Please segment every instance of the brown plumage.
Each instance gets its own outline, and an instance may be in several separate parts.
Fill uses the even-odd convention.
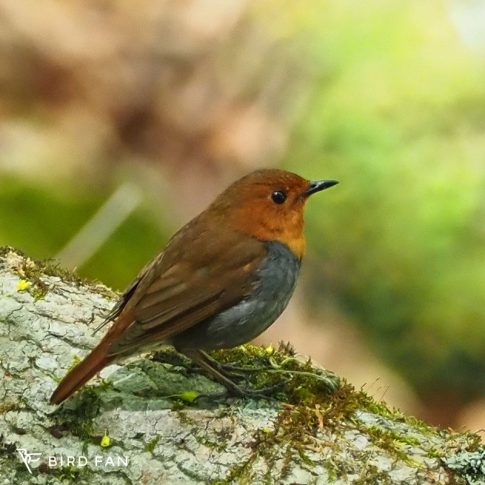
[[[110,329],[91,353],[65,376],[51,397],[51,403],[56,404],[63,401],[109,363],[129,355],[135,354],[154,344],[171,343],[180,351],[186,354],[234,391],[240,390],[234,383],[213,366],[203,350],[234,346],[251,340],[271,324],[285,307],[293,290],[305,245],[303,234],[303,207],[309,195],[334,185],[334,181],[310,182],[294,174],[280,170],[260,170],[238,180],[222,193],[207,209],[181,229],[172,237],[163,251],[144,268],[123,294],[106,321],[114,321]]]

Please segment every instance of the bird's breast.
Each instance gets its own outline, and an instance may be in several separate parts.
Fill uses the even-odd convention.
[[[270,326],[278,317],[286,307],[295,288],[300,266],[300,261],[286,245],[276,241],[264,242],[268,253],[255,272],[251,293],[238,303],[214,316],[207,319],[175,337],[172,343],[178,348],[195,348],[209,350],[220,348],[229,348],[249,342]]]

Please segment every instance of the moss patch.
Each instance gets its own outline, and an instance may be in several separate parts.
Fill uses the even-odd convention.
[[[235,371],[243,373],[249,388],[257,389],[267,387],[280,386],[278,390],[271,394],[272,398],[282,402],[304,404],[311,405],[321,399],[325,400],[340,387],[341,381],[336,375],[329,371],[314,366],[310,359],[303,360],[297,356],[291,347],[281,345],[278,351],[270,347],[266,348],[247,344],[233,349],[215,351],[210,354],[222,364],[230,364],[234,366]]]
[[[65,282],[71,283],[78,287],[81,286],[86,286],[103,296],[111,299],[115,298],[117,294],[102,284],[81,277],[74,272],[63,268],[54,260],[35,260],[27,256],[17,249],[8,246],[0,247],[0,258],[10,259],[10,269],[16,273],[22,279],[30,283],[28,290],[36,300],[42,298],[49,292],[49,287],[41,277],[48,276],[59,277]]]
[[[144,450],[146,452],[153,452],[153,451],[160,440],[160,435],[156,435],[145,445]]]
[[[49,467],[46,463],[42,463],[39,467],[39,472],[48,476],[57,478],[60,481],[66,481],[69,483],[73,483],[77,482],[82,481],[82,483],[89,483],[92,479],[97,474],[88,467],[84,467],[80,468],[75,466]]]
[[[409,450],[414,447],[420,447],[429,458],[440,458],[453,454],[458,450],[474,451],[479,444],[479,437],[470,433],[451,433],[428,425],[413,417],[406,417],[399,411],[388,407],[385,403],[377,401],[361,390],[357,390],[344,380],[339,380],[322,369],[314,367],[310,361],[297,358],[292,349],[287,346],[281,347],[278,351],[249,345],[235,349],[215,352],[211,355],[221,362],[236,364],[249,368],[248,381],[252,387],[282,384],[280,390],[271,398],[280,402],[281,408],[273,429],[260,429],[253,435],[252,452],[246,460],[232,469],[223,483],[251,481],[255,463],[259,460],[264,460],[268,473],[267,480],[283,480],[295,460],[310,466],[314,465],[307,451],[322,446],[319,436],[332,432],[341,433],[346,429],[354,430],[368,439],[370,443],[394,458],[416,469],[424,468],[424,464],[414,461]],[[348,462],[335,460],[340,453],[333,454],[334,458],[325,465],[329,479],[357,473],[360,477],[355,484],[386,483],[390,476],[365,460],[365,451],[355,453],[362,453],[360,466],[357,471]],[[376,425],[365,423],[364,413],[377,418]],[[444,446],[437,449],[434,443],[441,443],[446,439]],[[336,446],[340,439],[323,445]]]
[[[99,396],[100,391],[106,389],[109,385],[103,383],[101,386],[90,386],[85,388],[70,399],[64,402],[53,414],[56,424],[50,428],[50,433],[54,436],[59,438],[65,434],[72,434],[79,437],[84,442],[84,451],[89,443],[99,445],[102,436],[95,435],[93,421],[98,416],[101,406],[101,400]]]

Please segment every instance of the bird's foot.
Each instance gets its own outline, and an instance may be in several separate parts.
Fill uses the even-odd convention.
[[[243,367],[229,363],[225,363],[225,364],[218,363],[221,369],[226,372],[242,375],[245,373],[260,372],[268,369],[268,367],[258,366],[260,367]]]
[[[223,364],[216,360],[207,353],[202,351],[199,352],[204,356],[205,361],[210,364],[212,368],[216,369],[218,372],[229,379],[245,379],[246,377],[243,372],[251,371],[253,369],[238,366],[228,363]]]
[[[232,379],[236,376],[240,378],[245,378],[245,376],[228,370],[224,368],[225,366],[216,361],[206,353],[199,350],[189,349],[185,349],[184,353],[189,357],[203,369],[208,372],[228,390],[229,394],[240,397],[256,397],[269,396],[286,385],[290,379],[283,378],[277,384],[259,389],[245,388],[242,387]]]
[[[269,386],[257,389],[249,388],[243,388],[238,385],[230,386],[225,385],[229,392],[239,397],[270,397],[276,392],[280,390],[288,383],[290,379],[285,379],[275,385]]]
[[[209,399],[213,403],[218,401],[223,402],[228,398],[228,395],[239,398],[260,398],[273,399],[276,392],[280,390],[288,383],[290,379],[286,379],[274,385],[261,388],[258,389],[242,387],[229,379],[225,378],[223,382],[221,378],[219,379],[220,383],[225,387],[224,391],[216,393],[200,393],[193,401],[199,401],[205,399]]]
[[[203,352],[205,359],[215,368],[220,372],[226,376],[230,378],[247,379],[246,374],[257,372],[263,372],[271,368],[271,366],[255,366],[251,367],[236,365],[232,363],[221,363],[212,357],[207,353]]]

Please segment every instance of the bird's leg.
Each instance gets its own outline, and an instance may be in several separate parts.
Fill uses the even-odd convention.
[[[206,352],[202,350],[197,351],[203,356],[206,362],[208,362],[223,375],[229,378],[244,378],[245,376],[239,372],[244,371],[244,368],[238,368],[229,364],[222,364],[212,357]]]
[[[218,381],[234,394],[241,396],[245,394],[240,387],[227,376],[225,375],[212,363],[216,362],[204,352],[196,349],[180,349],[180,352],[184,354],[196,363],[200,367],[208,372]]]
[[[213,365],[214,360],[201,350],[193,349],[180,349],[179,351],[192,359],[195,363],[208,372],[218,381],[226,387],[230,393],[240,397],[247,396],[261,396],[270,394],[283,386],[288,381],[283,381],[276,385],[260,389],[243,389],[228,377],[221,372],[217,367]]]
[[[206,359],[210,361],[212,365],[225,375],[229,377],[243,378],[247,377],[243,373],[251,373],[263,371],[268,370],[268,366],[248,367],[243,367],[229,363],[222,364],[218,361],[209,355],[207,352],[200,350],[200,352],[204,355]]]

